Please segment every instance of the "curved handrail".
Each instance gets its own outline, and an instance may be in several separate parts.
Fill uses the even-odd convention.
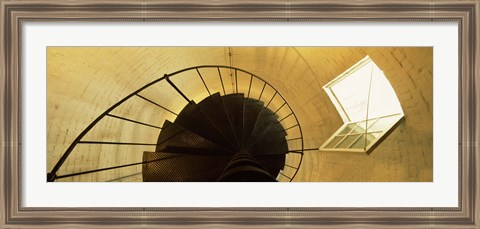
[[[167,79],[179,74],[185,72],[192,70],[196,70],[198,73],[198,69],[207,68],[215,68],[219,69],[222,68],[231,69],[245,73],[262,81],[264,84],[262,92],[266,85],[272,88],[282,99],[288,107],[292,113],[294,117],[300,132],[301,148],[301,157],[296,170],[292,177],[288,177],[291,182],[298,172],[300,166],[303,159],[304,144],[303,139],[303,134],[301,126],[295,113],[283,95],[274,87],[269,83],[260,77],[248,71],[238,68],[229,66],[219,65],[200,65],[182,69],[169,74],[165,74],[164,76],[157,79],[143,86],[125,97],[110,107],[101,114],[81,132],[64,153],[60,158],[53,168],[50,173],[47,174],[47,182],[53,182],[57,177],[57,173],[60,168],[66,160],[73,150],[82,139],[95,125],[112,111],[120,105],[132,97],[136,95],[140,96],[138,93],[161,81],[166,79],[171,84],[173,83]],[[225,94],[225,90],[223,87],[223,82],[221,74],[220,78],[222,81],[222,87]],[[238,83],[236,87],[238,93]],[[205,85],[205,83],[202,77],[202,81]],[[169,111],[169,110],[159,105],[161,107]],[[250,82],[250,88],[251,86],[251,80]],[[178,90],[173,84],[173,86]],[[237,75],[236,78],[237,81]]]
[[[158,82],[159,82],[165,78],[166,77],[161,77],[145,85],[134,92],[128,95],[113,105],[105,111],[83,130],[72,143],[59,160],[51,171],[47,176],[47,181],[54,181],[57,173],[61,166],[65,161],[71,153],[80,140],[102,119],[110,112],[121,104],[129,99],[138,93]]]

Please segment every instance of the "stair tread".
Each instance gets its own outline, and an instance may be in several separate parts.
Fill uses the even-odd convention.
[[[165,150],[166,147],[185,147],[190,148],[209,149],[215,152],[223,152],[226,154],[230,154],[229,150],[201,136],[188,130],[181,126],[171,122],[167,120],[165,120],[162,130],[157,141],[156,151],[160,151]]]
[[[223,149],[219,148],[205,148],[189,147],[179,146],[167,145],[160,151],[162,152],[173,153],[187,155],[193,155],[214,156],[224,156],[231,157],[232,153]]]
[[[230,94],[220,97],[222,98],[226,114],[227,114],[231,123],[231,125],[234,131],[235,136],[239,143],[243,142],[243,112],[244,94],[240,93],[238,94]]]
[[[143,157],[143,161],[148,161],[159,160],[142,165],[142,174],[144,182],[183,182],[187,181],[194,182],[205,182],[215,180],[220,176],[224,168],[227,164],[229,160],[229,157],[225,157],[211,156],[211,157],[199,155],[181,155],[173,153],[161,152],[144,152]]]
[[[255,100],[253,99],[245,99],[244,104],[243,113],[244,111],[243,120],[243,140],[242,145],[245,147],[247,144],[247,142],[254,129],[255,123],[257,122],[261,112],[262,111],[264,102]]]
[[[215,93],[205,99],[198,104],[198,106],[207,118],[211,123],[219,132],[224,138],[228,142],[229,142],[232,148],[238,150],[240,145],[237,139],[233,128],[231,122],[227,113],[222,99],[220,93]]]
[[[268,139],[268,141],[264,142],[261,143],[254,146],[249,150],[256,152],[257,152],[258,155],[264,154],[269,155],[283,155],[288,153],[288,143],[284,140],[272,139]]]
[[[253,145],[262,140],[262,137],[271,131],[271,128],[275,128],[275,126],[281,126],[277,121],[272,111],[266,108],[263,108],[260,113],[258,118],[251,133],[248,141],[247,148],[249,148]],[[277,130],[284,136],[286,136],[286,132],[285,132],[282,127],[281,130]]]
[[[227,149],[231,149],[232,146],[210,121],[202,111],[197,104],[192,103],[182,110],[175,120],[174,123],[214,143]]]

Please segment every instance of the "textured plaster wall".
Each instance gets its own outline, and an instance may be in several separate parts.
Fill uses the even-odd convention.
[[[303,131],[305,148],[317,148],[342,125],[342,119],[321,87],[368,54],[384,72],[397,94],[406,117],[371,154],[338,152],[307,151],[295,181],[432,181],[433,167],[433,136],[432,107],[433,95],[432,48],[362,48],[330,47],[326,48],[294,47],[257,48],[251,47],[232,47],[232,65],[259,75],[279,90],[289,102],[299,119]],[[106,109],[133,91],[164,74],[196,65],[229,65],[228,48],[98,48],[69,48],[60,47],[47,49],[47,105],[47,150],[48,162],[47,169],[51,169],[60,156],[83,129]],[[124,147],[108,145],[81,146],[75,150],[58,173],[63,174],[140,161],[142,152],[149,147]],[[87,136],[92,140],[142,142],[156,141],[159,130],[130,124],[110,118],[105,120]],[[160,109],[147,105],[138,97],[116,110],[117,114],[161,126],[165,118],[172,120],[175,116]],[[106,181],[111,180],[140,181],[141,166],[63,179],[63,181]],[[159,85],[143,94],[178,112],[186,102],[167,85]],[[196,100],[206,96],[203,85],[188,81],[194,77],[184,75],[175,80],[181,88],[189,88]],[[292,148],[300,147],[300,143],[291,143]]]

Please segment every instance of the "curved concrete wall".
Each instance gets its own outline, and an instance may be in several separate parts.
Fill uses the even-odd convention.
[[[283,94],[298,117],[303,131],[305,148],[317,148],[333,134],[342,124],[342,120],[322,87],[368,54],[384,72],[397,94],[405,114],[405,119],[380,144],[370,155],[355,153],[309,151],[305,153],[302,165],[294,181],[433,181],[433,133],[432,110],[433,92],[432,62],[433,48],[402,48],[311,47],[232,47],[231,58],[233,66],[249,71],[263,78]],[[147,83],[168,73],[196,65],[230,65],[229,48],[223,47],[190,48],[174,47],[168,48],[152,47],[50,47],[47,51],[47,151],[48,161],[47,167],[49,171],[78,134],[100,114],[121,99]],[[149,147],[106,145],[79,145],[59,171],[58,175],[141,161],[143,151]],[[155,142],[158,135],[158,129],[136,125],[112,118],[105,118],[83,140],[143,142]],[[140,98],[133,98],[112,113],[161,126],[165,118],[172,120],[175,116],[168,112],[150,105]],[[141,166],[62,179],[58,181],[140,181]],[[141,93],[176,112],[180,111],[186,101],[164,82]],[[208,94],[202,84],[190,80],[199,78],[186,74],[172,79],[183,90],[192,92],[186,95],[197,101]],[[213,85],[213,73],[203,72],[208,85]],[[232,90],[231,82],[226,82],[227,90]],[[292,147],[298,147],[299,143],[293,143]],[[218,87],[212,90],[222,90]]]

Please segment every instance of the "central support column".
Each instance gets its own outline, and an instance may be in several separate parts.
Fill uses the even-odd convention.
[[[223,182],[263,182],[267,181],[271,182],[278,181],[271,174],[267,172],[263,166],[247,151],[240,151],[234,155],[229,163],[228,163],[218,181]]]

